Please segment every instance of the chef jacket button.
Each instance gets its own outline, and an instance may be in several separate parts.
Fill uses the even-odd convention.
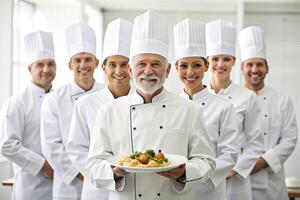
[[[78,98],[75,98],[75,100],[78,100]]]
[[[160,126],[160,129],[163,129],[163,126]]]
[[[264,131],[264,135],[267,135],[266,131],[265,133]]]
[[[267,117],[267,114],[265,114],[264,117]]]
[[[202,102],[202,105],[205,105],[205,102]]]
[[[227,98],[231,99],[233,97],[230,96]]]
[[[136,127],[133,127],[133,130],[136,130]]]
[[[167,106],[165,105],[161,106],[164,108]]]
[[[262,98],[265,100],[266,100],[266,97]]]
[[[143,196],[141,195],[143,194],[138,194],[139,197]]]
[[[160,196],[160,193],[157,193],[157,196]]]
[[[132,107],[132,110],[135,110],[135,107]]]

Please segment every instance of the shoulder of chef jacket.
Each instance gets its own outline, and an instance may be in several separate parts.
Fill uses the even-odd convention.
[[[160,149],[168,153],[175,153],[185,156],[189,159],[186,164],[186,183],[184,188],[173,181],[174,191],[181,192],[185,191],[197,182],[196,180],[203,181],[207,180],[211,175],[215,167],[214,156],[212,149],[212,145],[203,121],[201,108],[197,104],[164,90],[153,99],[153,103],[148,104],[144,104],[142,97],[135,93],[125,97],[121,97],[103,106],[99,112],[96,120],[88,160],[88,166],[89,176],[97,187],[101,187],[111,190],[116,190],[120,189],[114,180],[110,164],[106,161],[114,155],[127,155],[136,150],[144,150],[149,148]],[[161,178],[154,177],[153,181],[142,182],[146,185],[152,184],[151,190],[156,190],[163,183],[153,184]],[[126,181],[127,187],[131,187],[130,175]],[[176,198],[176,193],[168,191],[167,195],[172,195],[172,198]],[[128,140],[128,134],[132,138]]]

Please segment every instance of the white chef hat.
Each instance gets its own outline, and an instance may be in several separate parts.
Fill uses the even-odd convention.
[[[168,25],[164,17],[157,13],[150,10],[136,17],[134,21],[132,36],[130,52],[130,56],[131,58],[138,54],[145,53],[151,53],[160,55],[168,59],[168,47],[169,43],[168,30]]]
[[[234,25],[230,22],[222,20],[219,19],[208,23],[206,25],[206,50],[207,56],[222,54],[230,55],[235,57],[236,34],[236,29]]]
[[[24,40],[25,50],[27,57],[27,66],[38,60],[45,59],[55,59],[54,54],[54,52],[53,37],[51,32],[36,31],[38,32],[33,32],[26,35],[25,34]]]
[[[120,55],[129,58],[130,50],[130,45],[132,30],[132,23],[129,22],[122,19],[116,19],[109,23],[106,30],[104,40],[102,61],[103,61],[108,57],[114,55]]]
[[[89,26],[83,23],[76,23],[78,24],[74,24],[67,28],[66,33],[65,31],[66,43],[69,55],[70,58],[75,55],[79,53],[84,52],[92,54],[96,57],[96,38],[94,30]]]
[[[243,29],[239,34],[239,41],[241,56],[241,60],[242,62],[250,58],[261,58],[266,59],[265,50],[266,45],[265,44],[265,40],[263,31],[260,27],[254,26],[250,26],[248,27]]]
[[[174,34],[175,50],[175,54],[176,60],[179,60],[180,58],[193,56],[206,57],[205,48],[205,24],[197,20],[195,20],[187,18],[174,26]]]

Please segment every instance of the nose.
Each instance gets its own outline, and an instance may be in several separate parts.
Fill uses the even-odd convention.
[[[115,68],[115,73],[119,75],[123,74],[122,73],[122,70],[120,65],[117,65],[116,70]]]
[[[217,66],[222,67],[224,64],[223,60],[221,59],[219,59],[217,63]]]
[[[193,74],[194,72],[193,68],[189,65],[188,64],[187,70],[187,74]]]
[[[144,70],[144,74],[148,75],[152,75],[153,73],[153,69],[150,63],[146,63],[148,64],[146,65]]]

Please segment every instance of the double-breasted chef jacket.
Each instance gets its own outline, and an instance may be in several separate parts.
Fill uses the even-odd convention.
[[[91,137],[97,114],[98,109],[103,105],[115,99],[113,95],[107,86],[98,92],[86,95],[78,100],[75,104],[70,128],[70,132],[67,145],[67,149],[70,159],[81,173],[84,175],[85,179],[83,184],[82,195],[81,199],[91,200],[93,199],[97,200],[99,199],[103,200],[108,199],[108,191],[101,189],[95,187],[88,178],[86,171],[86,162],[87,160]],[[134,91],[130,89],[129,94]]]
[[[252,200],[251,191],[250,174],[257,160],[261,154],[263,150],[263,137],[261,131],[261,111],[258,100],[254,93],[232,82],[226,89],[221,89],[217,95],[229,100],[234,106],[236,110],[238,127],[240,132],[241,152],[238,158],[237,163],[233,169],[233,170],[237,172],[238,174],[228,180],[226,184],[227,196],[227,200]],[[208,89],[210,93],[216,94],[209,84]]]
[[[281,95],[270,87],[264,86],[258,93],[259,102],[262,110],[262,129],[264,140],[264,152],[262,155],[263,159],[268,163],[268,167],[253,175],[251,175],[252,195],[254,200],[266,199],[279,200],[289,200],[285,183],[284,166],[285,162],[294,150],[297,143],[298,131],[294,108],[290,99],[286,96]]]
[[[35,84],[31,83],[28,87],[11,97],[3,107],[1,113],[1,138],[1,154],[14,163],[14,183],[12,195],[12,199],[17,200],[39,200],[43,199],[48,200],[52,200],[52,187],[53,181],[44,177],[43,173],[41,170],[46,160],[42,153],[40,141],[40,113],[41,105],[45,95],[45,90]]]
[[[193,102],[171,93],[163,89],[160,93],[153,98],[151,103],[144,104],[143,98],[136,92],[130,95],[123,97],[117,99],[104,105],[98,112],[90,148],[88,162],[88,172],[93,182],[96,186],[110,190],[109,197],[110,200],[159,199],[169,200],[184,199],[192,199],[194,196],[194,192],[186,192],[199,181],[204,181],[208,179],[214,171],[215,165],[214,156],[211,142],[204,125],[201,108]],[[146,149],[161,150],[165,153],[182,155],[187,157],[186,168],[186,182],[185,184],[165,178],[157,174],[143,174],[131,173],[122,178],[115,181],[113,172],[110,164],[107,159],[116,156],[128,155],[136,151],[145,151]]]
[[[214,173],[210,179],[203,184],[198,186],[196,190],[196,199],[207,200],[214,200],[219,199],[226,200],[226,177],[232,169],[236,163],[240,148],[238,141],[238,129],[236,121],[236,113],[232,103],[221,97],[219,97],[208,92],[206,86],[204,89],[193,95],[193,101],[202,107],[204,121],[213,144],[213,150],[215,151],[216,159],[216,168]],[[190,97],[183,91],[180,95],[186,98]]]
[[[82,181],[81,181],[75,177],[79,172],[78,170],[69,158],[66,150],[66,146],[69,134],[70,125],[75,101],[87,94],[100,90],[103,86],[95,82],[93,86],[89,91],[85,91],[74,82],[72,83],[65,85],[46,96],[42,105],[41,116],[41,124],[42,148],[45,156],[54,170],[53,191],[53,199],[63,199],[67,198],[80,199],[82,188]]]

